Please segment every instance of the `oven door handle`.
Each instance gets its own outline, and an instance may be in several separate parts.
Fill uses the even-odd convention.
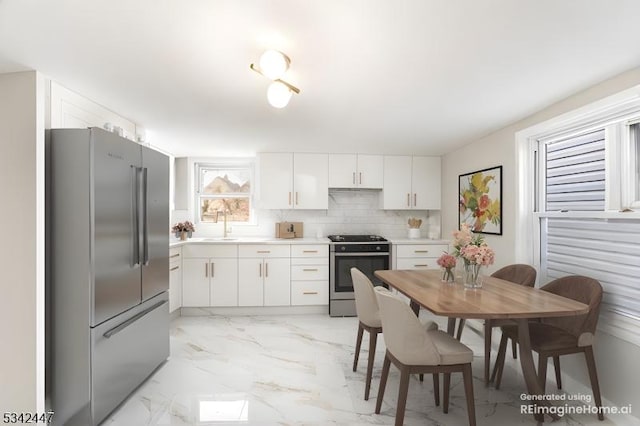
[[[363,253],[347,253],[335,252],[335,257],[361,257],[365,256],[372,257],[387,257],[389,256],[389,252],[385,252]]]

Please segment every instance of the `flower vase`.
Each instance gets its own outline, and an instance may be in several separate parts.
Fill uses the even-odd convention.
[[[466,288],[473,289],[482,288],[482,279],[480,273],[482,265],[475,263],[465,263],[464,280],[464,284]]]
[[[188,235],[187,231],[182,231],[180,234],[180,240],[182,241],[186,241],[188,237]]]
[[[442,282],[447,282],[445,283],[451,284],[455,283],[454,267],[450,267],[448,268],[442,268],[443,271]]]

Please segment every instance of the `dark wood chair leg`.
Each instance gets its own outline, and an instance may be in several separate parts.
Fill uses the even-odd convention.
[[[359,356],[362,340],[364,329],[361,323],[359,323],[357,336],[355,352],[354,356],[353,371],[355,372],[357,369],[357,367]]]
[[[498,353],[494,366],[494,369],[490,380],[494,382],[496,389],[499,389],[501,381],[502,373],[504,366],[506,351],[507,344],[508,338],[504,335],[502,335],[500,343]]]
[[[469,426],[476,426],[475,404],[474,400],[473,383],[471,364],[465,364],[463,368],[463,378],[467,405],[469,422]]]
[[[492,330],[491,320],[487,319],[484,323],[484,337],[485,345],[484,349],[485,353],[484,366],[484,375],[485,387],[489,386],[490,378],[490,370],[491,348],[491,344],[492,338],[491,334]]]
[[[590,345],[584,348],[585,356],[594,398],[595,405],[600,409],[601,409],[602,405],[601,396],[597,374],[596,366],[592,348]],[[601,410],[599,410],[598,417],[599,420],[604,420],[604,416]]]
[[[462,331],[463,331],[466,321],[466,320],[461,318],[459,321],[458,328],[456,336],[456,338],[459,342],[461,339]]]
[[[404,418],[407,399],[409,380],[409,374],[408,367],[402,366],[400,369],[400,381],[398,399],[396,413],[395,426],[402,426],[404,423]]]
[[[433,373],[433,381],[434,401],[435,405],[438,406],[440,405],[440,393],[439,388],[440,390],[439,383],[439,374],[437,373]]]
[[[543,394],[546,388],[546,378],[548,358],[545,354],[539,353],[538,358],[538,380],[540,384]]]
[[[368,400],[370,391],[373,367],[377,342],[377,338],[378,334],[376,331],[369,331],[369,352],[367,368],[366,377],[365,394],[363,399]]]
[[[554,356],[553,358],[555,374],[556,378],[557,389],[562,389],[561,373],[560,366],[560,360],[559,356]]]
[[[513,359],[517,359],[517,342],[514,340],[512,340],[512,355]]]
[[[420,382],[424,382],[424,374],[420,373],[419,376],[419,380]]]
[[[449,373],[444,373],[443,396],[443,413],[448,413],[449,402],[450,392],[450,380],[451,374]]]
[[[385,354],[379,387],[378,395],[376,403],[375,412],[376,414],[380,414],[382,402],[383,400],[386,384],[390,367],[390,361],[389,356]]]

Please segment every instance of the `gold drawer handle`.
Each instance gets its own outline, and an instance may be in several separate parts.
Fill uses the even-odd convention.
[[[318,292],[316,291],[306,291],[302,293],[305,295],[311,295],[318,294]]]
[[[430,251],[428,250],[414,250],[414,253],[427,253]]]
[[[270,250],[258,250],[257,253],[270,253]]]
[[[175,258],[180,256],[179,252],[178,254],[171,255],[170,258]]]
[[[317,268],[309,269],[305,269],[307,268],[303,269],[303,271],[308,272],[317,272],[318,270]]]
[[[303,253],[318,253],[318,250],[304,250]]]
[[[414,267],[428,267],[428,265],[426,264],[415,264]]]
[[[179,269],[179,266],[176,266],[172,268],[169,270],[172,271]]]

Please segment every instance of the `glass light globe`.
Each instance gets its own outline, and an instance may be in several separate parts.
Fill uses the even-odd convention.
[[[260,58],[259,64],[261,72],[268,78],[272,80],[275,80],[281,77],[287,70],[289,66],[289,59],[282,53],[275,50],[268,50],[263,53]]]
[[[289,102],[292,96],[292,92],[287,86],[280,82],[274,82],[270,84],[267,93],[267,98],[270,105],[276,108],[282,108],[286,106]]]

